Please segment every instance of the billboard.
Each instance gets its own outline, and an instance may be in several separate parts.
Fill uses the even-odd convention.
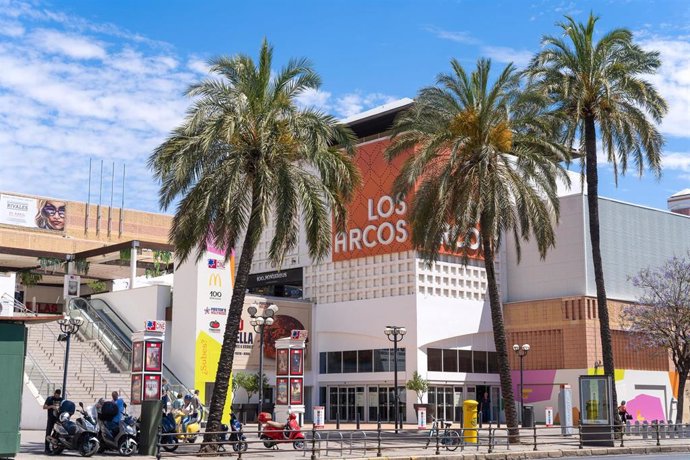
[[[378,255],[409,251],[413,249],[411,239],[411,227],[407,219],[410,197],[400,200],[393,196],[392,190],[395,179],[408,156],[404,154],[399,156],[389,163],[384,156],[385,149],[390,145],[390,140],[386,138],[363,143],[358,146],[355,161],[361,173],[363,181],[362,187],[356,192],[348,208],[349,213],[346,231],[334,233],[332,245],[332,261],[340,261]],[[444,243],[439,249],[439,253],[452,254],[459,254],[466,250],[469,258],[481,259],[479,233],[478,229],[473,229],[470,239],[469,249],[461,247],[461,243],[454,249]]]
[[[5,194],[0,194],[0,224],[10,225],[56,231],[65,231],[65,226],[67,202],[61,200],[51,199],[42,199]]]

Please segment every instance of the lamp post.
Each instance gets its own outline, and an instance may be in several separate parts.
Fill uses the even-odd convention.
[[[264,328],[273,324],[275,315],[279,308],[274,304],[269,305],[263,312],[261,315],[257,315],[258,311],[257,305],[256,303],[247,308],[251,319],[250,322],[256,334],[259,334],[260,340],[259,369],[259,394],[258,413],[262,413],[263,399],[263,365],[264,343]],[[261,424],[259,422],[259,430]]]
[[[398,362],[397,358],[398,356],[397,347],[399,340],[400,342],[406,333],[406,328],[397,326],[386,326],[384,332],[390,342],[391,340],[394,345],[394,384],[395,406],[395,433],[398,434],[399,408],[398,374]],[[402,421],[400,421],[400,426],[402,429]]]
[[[520,360],[520,403],[521,401],[520,419],[521,425],[524,421],[524,404],[523,369],[523,360],[525,356],[526,356],[530,349],[530,344],[525,344],[521,346],[517,344],[514,344],[513,347],[514,352],[519,356]]]
[[[58,337],[58,341],[65,341],[66,345],[64,361],[64,367],[62,389],[63,398],[67,398],[67,392],[66,388],[68,368],[68,363],[70,347],[70,340],[72,335],[77,333],[77,332],[83,323],[83,319],[79,317],[75,318],[67,316],[58,321],[60,327],[61,333]]]

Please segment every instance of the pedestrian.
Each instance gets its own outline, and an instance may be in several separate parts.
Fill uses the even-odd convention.
[[[56,388],[53,395],[46,398],[46,399],[42,409],[47,410],[47,414],[46,437],[51,436],[53,428],[58,416],[57,412],[62,401],[61,390]],[[46,438],[45,442],[45,446],[44,450],[46,454],[51,454],[50,445],[49,441]]]
[[[480,422],[484,423],[488,423],[490,420],[490,407],[491,409],[489,393],[485,391],[483,397],[480,403],[480,407],[479,409],[481,414],[481,418]]]
[[[196,412],[199,414],[199,419],[203,418],[204,408],[203,404],[202,404],[199,396],[200,392],[200,390],[199,389],[195,389],[192,398],[192,404]]]
[[[618,407],[618,413],[621,421],[624,423],[628,420],[632,420],[632,416],[628,413],[625,400],[624,399]]]
[[[183,395],[180,393],[177,394],[177,398],[172,404],[172,408],[175,410],[180,410],[185,406],[184,402]]]
[[[119,395],[117,391],[113,391],[111,395],[112,396],[112,400],[117,406],[117,413],[113,419],[112,418],[112,423],[116,426],[118,426],[123,414],[125,410],[126,405],[123,399]]]
[[[167,413],[172,402],[171,397],[171,387],[166,378],[162,378],[162,395],[161,399],[163,403],[163,409],[164,413]]]

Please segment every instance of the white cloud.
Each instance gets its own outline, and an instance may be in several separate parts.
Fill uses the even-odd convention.
[[[310,88],[301,93],[297,98],[298,104],[299,104],[305,107],[313,107],[320,110],[326,111],[330,109],[330,99],[332,95],[330,92],[317,89]]]
[[[481,46],[481,52],[493,60],[503,63],[514,63],[518,68],[526,67],[533,55],[533,51],[523,50],[517,50],[509,47],[497,46]]]
[[[663,133],[686,138],[690,136],[690,88],[690,41],[686,39],[674,39],[652,38],[640,43],[645,49],[659,51],[661,55],[662,65],[657,74],[648,78],[666,100],[669,106],[669,112],[663,120],[661,126]]]
[[[344,117],[349,117],[355,115],[371,108],[391,102],[398,99],[394,97],[386,94],[376,93],[363,94],[358,92],[350,93],[338,98],[335,103],[335,109],[338,114]]]
[[[209,68],[208,64],[204,61],[199,59],[193,58],[195,59],[190,59],[187,63],[187,67],[191,70],[197,73],[205,75],[209,73]]]
[[[18,37],[23,35],[25,31],[21,24],[13,20],[0,20],[0,35],[3,35],[11,37]]]
[[[463,31],[450,31],[446,30],[433,26],[429,26],[423,29],[433,34],[438,38],[466,44],[477,44],[481,42],[478,39],[472,36],[469,32]]]
[[[666,170],[678,170],[688,172],[690,172],[690,152],[668,152],[664,154],[662,161],[663,167]]]
[[[106,55],[106,51],[100,44],[85,37],[62,33],[54,30],[39,29],[32,33],[30,39],[36,47],[48,53],[55,53],[60,54],[77,59],[103,59]]]

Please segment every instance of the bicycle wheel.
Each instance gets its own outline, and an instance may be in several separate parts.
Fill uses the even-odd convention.
[[[450,451],[455,451],[459,447],[460,443],[460,437],[457,431],[447,431],[444,442],[446,449]]]

